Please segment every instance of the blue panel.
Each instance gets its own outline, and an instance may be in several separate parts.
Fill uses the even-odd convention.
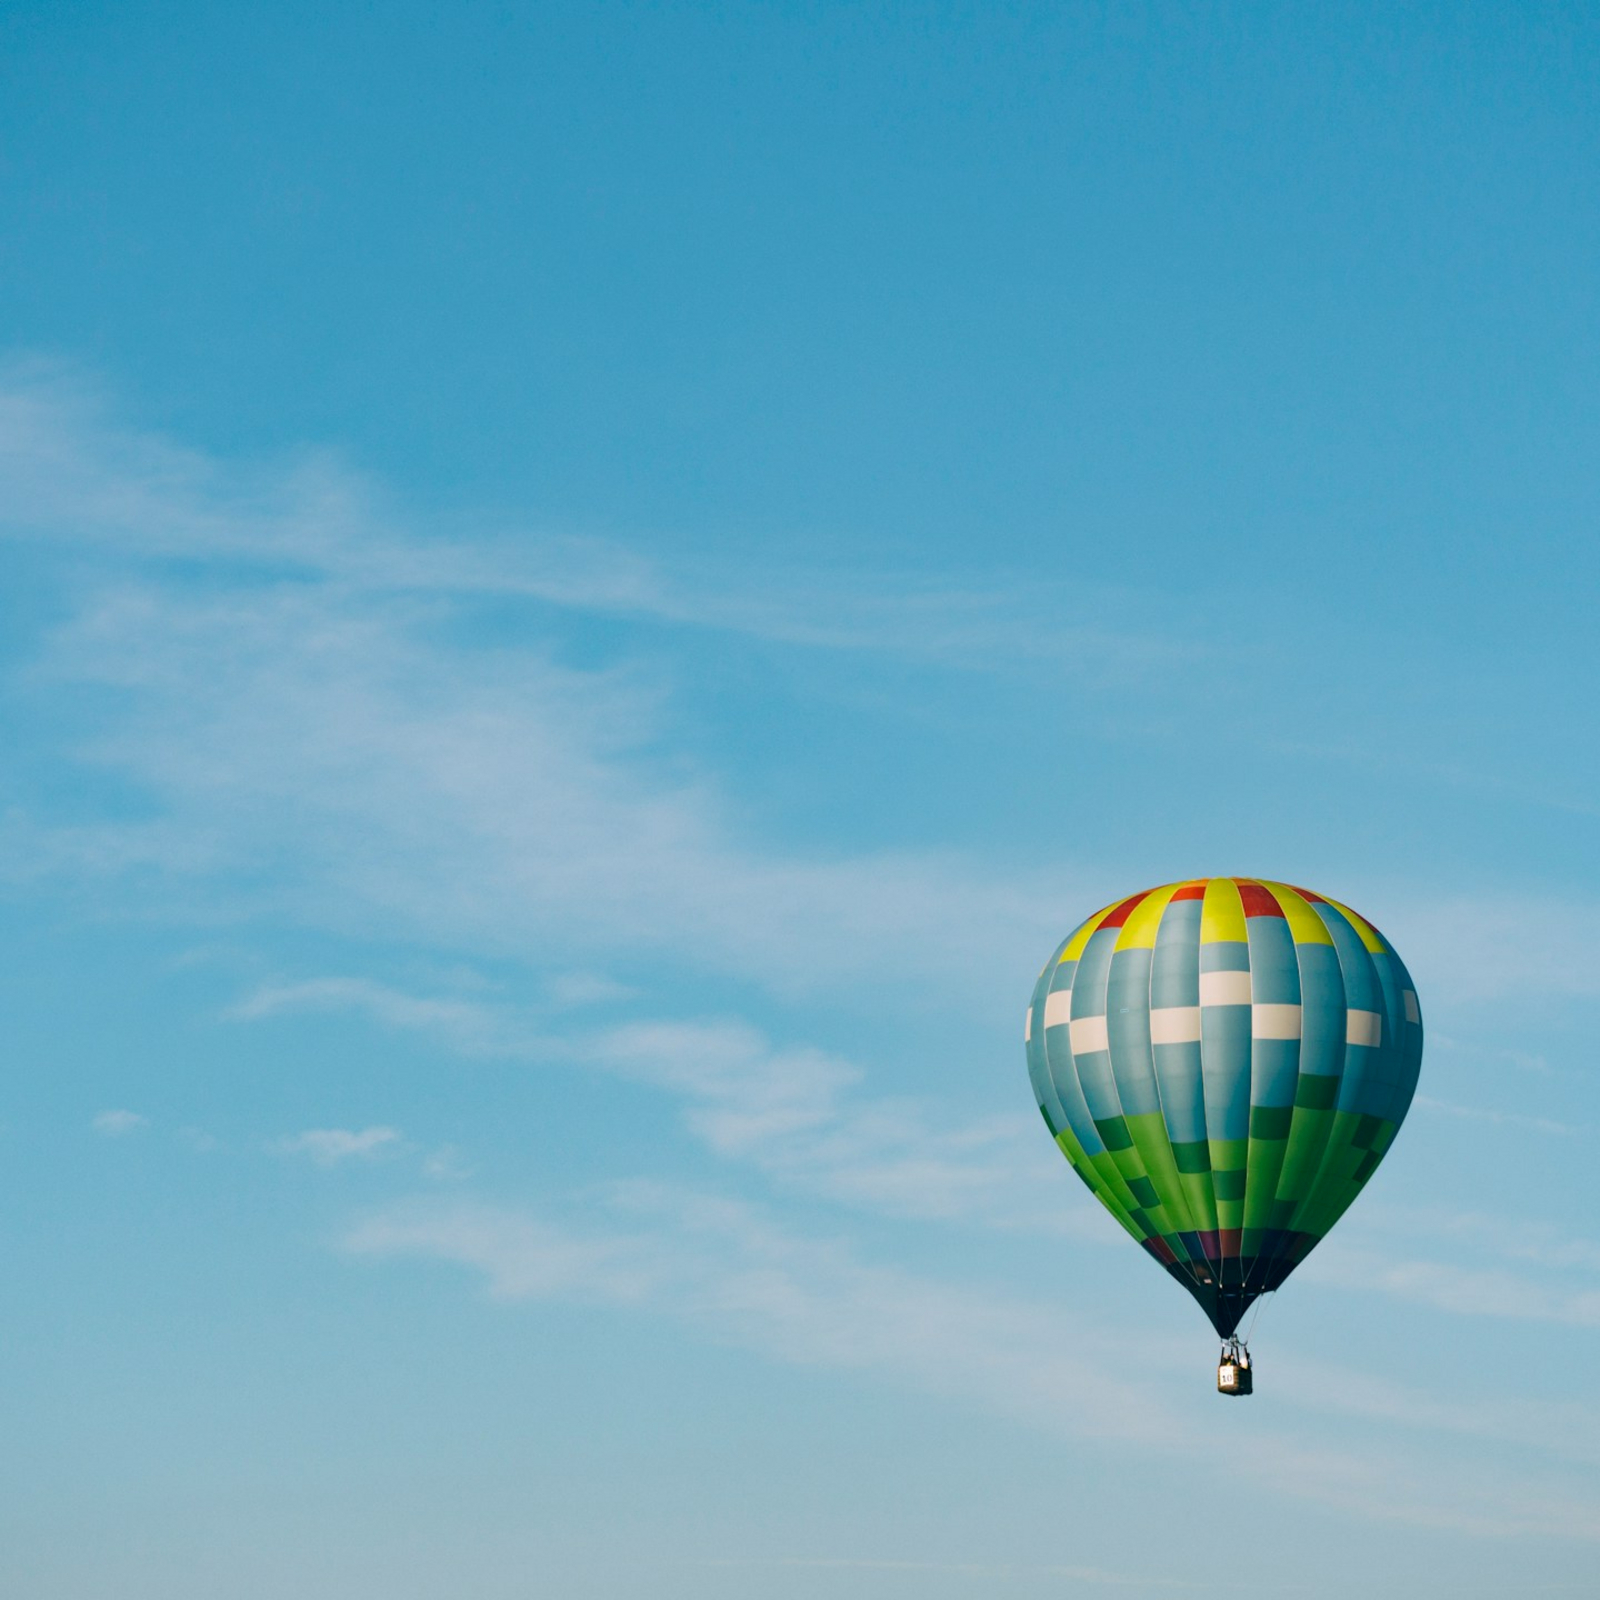
[[[1402,1064],[1400,1074],[1402,1105],[1401,1116],[1409,1105],[1418,1081],[1423,1051],[1423,1029],[1419,1008],[1417,1021],[1406,1019],[1402,1003],[1400,1038]],[[1389,958],[1393,965],[1398,988],[1416,993],[1415,984],[1400,958],[1391,952]]]
[[[1105,1147],[1085,1099],[1070,1049],[1068,1024],[1062,1023],[1048,1029],[1045,1034],[1046,1061],[1050,1079],[1068,1123],[1088,1155],[1102,1153]]]
[[[1382,1061],[1382,1047],[1347,1045],[1345,1070],[1336,1105],[1339,1111],[1387,1116],[1386,1106],[1389,1098],[1381,1077]]]
[[[1241,1139],[1247,1137],[1251,1075],[1251,1007],[1247,1005],[1206,1006],[1201,1009],[1203,1082],[1208,1134],[1211,1139]],[[1203,951],[1224,946],[1202,946]]]
[[[1369,952],[1345,918],[1332,907],[1315,904],[1335,942],[1349,1009],[1377,1012],[1381,1017],[1385,1010],[1382,989]],[[1342,1111],[1384,1114],[1372,1108],[1386,1103],[1382,1085],[1383,1046],[1369,1046],[1346,1041],[1344,1072],[1336,1107]]]
[[[1158,928],[1151,973],[1150,1002],[1153,1007],[1165,1008],[1198,1005],[1199,941],[1202,902],[1196,899],[1170,902],[1163,914]]]
[[[1393,1117],[1403,1066],[1398,1023],[1402,1015],[1400,995],[1389,971],[1387,956],[1381,953],[1370,956],[1384,1001],[1379,1009],[1383,1017],[1383,1040],[1374,1068],[1370,1072],[1366,1088],[1367,1104],[1362,1108],[1383,1117]]]
[[[1070,1125],[1050,1073],[1045,1047],[1044,1009],[1054,973],[1048,965],[1036,984],[1030,1006],[1030,1023],[1026,1048],[1029,1077],[1038,1103],[1055,1131]]]
[[[1296,1040],[1255,1039],[1252,1043],[1252,1066],[1250,1100],[1253,1105],[1285,1107],[1294,1103],[1299,1071],[1300,1042]]]
[[[1250,950],[1247,941],[1217,941],[1200,944],[1200,968],[1201,972],[1222,971],[1246,971],[1250,969]]]
[[[1258,916],[1247,918],[1252,998],[1256,1003],[1295,1005],[1301,1000],[1298,962],[1294,942],[1285,918],[1277,916]],[[1255,1039],[1252,1048],[1250,1104],[1281,1107],[1293,1105],[1299,1068],[1299,1040]]]
[[[1121,929],[1098,929],[1089,939],[1078,960],[1074,979],[1071,1014],[1072,1018],[1104,1016],[1106,1008],[1106,988],[1111,957]]]
[[[1324,903],[1313,903],[1313,908],[1321,916],[1333,939],[1340,965],[1347,1006],[1353,1009],[1379,1011],[1383,1009],[1381,991],[1366,948],[1357,933],[1336,909]]]
[[[1201,899],[1169,901],[1158,927],[1151,972],[1151,1006],[1160,1008],[1197,1007],[1199,1002]],[[1166,1127],[1171,1141],[1189,1143],[1206,1137],[1205,1109],[1200,1042],[1154,1045],[1153,1060]]]
[[[1120,1099],[1111,1069],[1110,1051],[1100,1050],[1086,1053],[1074,1053],[1073,1058],[1079,1083],[1089,1110],[1097,1120],[1106,1120],[1121,1115]]]
[[[1119,950],[1112,956],[1107,992],[1107,1018],[1111,1063],[1122,1113],[1129,1116],[1160,1112],[1161,1106],[1151,1051],[1149,1009],[1152,951],[1146,947]]]
[[[1299,971],[1294,942],[1285,919],[1277,916],[1257,916],[1247,919],[1249,963],[1252,979],[1252,994],[1256,1003],[1298,1004],[1301,999]]]
[[[1302,1036],[1300,1058],[1300,1073],[1324,1076],[1339,1076],[1343,1070],[1347,1002],[1337,951],[1330,946],[1307,943],[1297,946],[1302,1000]]]
[[[1153,1047],[1153,1055],[1165,1124],[1171,1141],[1177,1143],[1192,1142],[1206,1137],[1206,1126],[1201,1043],[1158,1044]]]

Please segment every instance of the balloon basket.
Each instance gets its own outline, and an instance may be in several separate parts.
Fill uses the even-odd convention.
[[[1231,1396],[1245,1396],[1253,1393],[1253,1373],[1248,1349],[1238,1340],[1229,1340],[1223,1347],[1217,1371],[1217,1388],[1219,1393]]]

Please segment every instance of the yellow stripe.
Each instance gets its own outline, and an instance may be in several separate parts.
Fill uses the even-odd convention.
[[[1340,903],[1324,897],[1326,901],[1344,916],[1361,939],[1366,949],[1373,953],[1384,953],[1388,951],[1386,943],[1373,927],[1351,909]]]
[[[1060,962],[1075,961],[1080,956],[1090,937],[1098,927],[1101,921],[1118,905],[1122,903],[1120,899],[1100,909],[1082,924],[1069,939],[1060,958]]]
[[[1307,901],[1288,885],[1266,880],[1259,880],[1274,896],[1284,912],[1292,938],[1296,944],[1318,943],[1331,946],[1333,941],[1325,925]]]
[[[1201,942],[1247,941],[1247,930],[1241,897],[1235,880],[1231,878],[1213,878],[1208,882],[1202,904],[1201,929]]]
[[[1154,947],[1161,917],[1173,894],[1180,885],[1172,884],[1150,891],[1129,916],[1122,929],[1116,945],[1117,950]]]

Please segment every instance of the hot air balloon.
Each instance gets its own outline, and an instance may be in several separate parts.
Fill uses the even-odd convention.
[[[1217,1383],[1222,1393],[1247,1395],[1254,1385],[1248,1349],[1237,1330],[1256,1299],[1278,1288],[1348,1208],[1388,1151],[1410,1104],[1418,1078],[1424,1040],[1417,994],[1405,967],[1384,937],[1351,909],[1308,890],[1265,880],[1210,877],[1130,895],[1087,918],[1058,948],[1039,977],[1025,1024],[1029,1074],[1044,1121],[1075,1172],[1124,1228],[1195,1298],[1224,1342]]]

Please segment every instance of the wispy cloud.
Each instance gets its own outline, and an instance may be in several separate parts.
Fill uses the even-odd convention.
[[[446,1182],[465,1180],[473,1175],[474,1169],[462,1150],[457,1145],[445,1144],[430,1152],[422,1159],[421,1170],[424,1176],[435,1181]]]
[[[1392,1428],[1492,1442],[1593,1467],[1600,1467],[1600,1411],[1581,1401],[1552,1402],[1523,1394],[1472,1394],[1470,1398],[1431,1393],[1385,1379],[1369,1365],[1356,1369],[1313,1360],[1291,1351],[1274,1350],[1271,1360],[1271,1382],[1294,1408],[1365,1418]]]
[[[319,1166],[330,1167],[349,1161],[367,1161],[398,1152],[405,1145],[399,1130],[388,1126],[374,1126],[359,1130],[331,1129],[313,1129],[273,1141],[269,1147],[272,1153],[285,1157],[305,1156]]]
[[[0,378],[0,534],[100,545],[118,557],[157,556],[252,564],[287,576],[322,578],[353,592],[522,598],[556,607],[744,635],[766,641],[834,650],[879,651],[991,670],[997,661],[1054,660],[1109,679],[1210,654],[1203,642],[1149,625],[1150,600],[1097,589],[1087,604],[1082,583],[1072,617],[1105,619],[1062,625],[1062,608],[1036,579],[1009,587],[943,589],[905,572],[829,583],[815,575],[774,571],[763,585],[732,588],[705,570],[670,571],[632,549],[601,539],[456,524],[424,533],[390,506],[379,488],[326,453],[306,452],[292,460],[244,467],[223,464],[168,439],[119,426],[99,393],[79,374],[35,362]]]
[[[1422,1110],[1463,1120],[1525,1128],[1531,1131],[1562,1136],[1566,1136],[1584,1132],[1582,1128],[1550,1119],[1486,1108],[1463,1106],[1418,1093],[1413,1100],[1413,1106]]]
[[[99,580],[43,661],[36,686],[69,680],[108,695],[102,736],[81,740],[70,755],[131,784],[140,813],[65,824],[13,807],[0,832],[0,870],[26,877],[69,868],[138,882],[140,906],[209,918],[266,910],[342,932],[396,934],[433,947],[561,963],[551,987],[577,1005],[601,992],[572,967],[651,952],[790,992],[893,974],[939,993],[977,987],[1012,961],[1027,967],[1057,931],[1050,884],[1074,907],[1099,891],[1060,869],[1026,883],[941,852],[797,852],[767,847],[709,777],[662,750],[671,715],[661,682],[633,666],[576,669],[558,664],[547,624],[484,644],[473,607],[522,595],[561,610],[635,616],[819,647],[955,654],[979,665],[1026,648],[1081,654],[1120,681],[1134,656],[1178,649],[1157,630],[1117,640],[1018,617],[1013,596],[931,595],[895,582],[853,591],[793,581],[730,595],[702,578],[670,579],[636,556],[600,543],[527,534],[419,536],[372,487],[323,458],[244,470],[115,426],[95,399],[60,374],[35,370],[0,388],[0,534],[94,547]]]
[[[687,1021],[654,1019],[588,1032],[556,1032],[541,1017],[500,1001],[411,995],[370,981],[338,978],[272,986],[257,991],[231,1011],[239,1019],[257,1020],[300,1009],[359,1009],[384,1026],[426,1032],[451,1050],[551,1062],[626,1078],[678,1100],[686,1129],[718,1157],[759,1171],[778,1185],[879,1214],[1078,1234],[1115,1244],[1122,1235],[1079,1189],[1034,1119],[1021,1112],[961,1118],[924,1099],[865,1093],[863,1071],[855,1064],[810,1046],[775,1044],[762,1030],[738,1020]]]
[[[925,1101],[858,1094],[861,1072],[848,1062],[807,1047],[775,1047],[759,1030],[737,1022],[689,1023],[653,1021],[617,1028],[577,1043],[579,1058],[664,1089],[687,1101],[686,1124],[718,1156],[756,1166],[776,1181],[858,1207],[891,1215],[1056,1229],[1097,1224],[1059,1168],[1059,1157],[1027,1116],[1018,1114],[954,1120]]]
[[[108,1109],[97,1114],[93,1120],[93,1129],[104,1136],[114,1138],[125,1137],[149,1127],[149,1119],[144,1115],[125,1109]]]
[[[470,1054],[534,1053],[537,1039],[516,1012],[478,1000],[445,996],[420,996],[374,980],[340,977],[260,986],[226,1013],[236,1020],[254,1021],[305,1011],[357,1011],[386,1027],[423,1032],[442,1039],[454,1049]]]
[[[1380,1292],[1439,1311],[1468,1316],[1561,1323],[1585,1327],[1600,1327],[1600,1290],[1551,1284],[1498,1268],[1469,1266],[1435,1260],[1400,1259],[1333,1241],[1321,1248],[1300,1272],[1306,1280],[1333,1283],[1367,1292]]]
[[[526,1214],[478,1205],[410,1204],[371,1216],[348,1231],[344,1247],[355,1254],[433,1256],[483,1272],[495,1298],[513,1300],[549,1297],[645,1305],[699,1322],[714,1334],[797,1363],[900,1372],[951,1395],[982,1396],[1026,1421],[1044,1411],[1077,1435],[1100,1433],[1160,1441],[1171,1419],[1139,1387],[1094,1364],[1093,1353],[1110,1354],[1106,1337],[1069,1318],[858,1261],[845,1244],[793,1238],[746,1205],[638,1183],[615,1192],[623,1228],[583,1234]]]
[[[1600,1273],[1600,1242],[1573,1235],[1544,1220],[1446,1209],[1376,1204],[1358,1208],[1297,1272],[1297,1282],[1334,1284],[1353,1291],[1383,1294],[1453,1316],[1558,1323],[1581,1327],[1600,1326],[1600,1289],[1581,1275]]]
[[[1465,1246],[1478,1261],[1489,1258],[1538,1266],[1565,1273],[1575,1269],[1600,1273],[1600,1242],[1568,1233],[1547,1220],[1513,1215],[1490,1216],[1479,1212],[1387,1204],[1362,1207],[1355,1215],[1360,1236],[1369,1239],[1374,1236],[1404,1239],[1413,1248],[1426,1243],[1435,1247]]]
[[[1396,941],[1424,994],[1455,1007],[1474,1007],[1514,997],[1524,1005],[1537,997],[1556,996],[1590,999],[1600,996],[1600,913],[1590,901],[1547,894],[1436,894],[1390,885],[1383,922],[1385,933]]]
[[[802,856],[757,849],[707,779],[669,775],[650,746],[656,732],[646,689],[623,672],[574,672],[537,653],[447,648],[429,636],[435,618],[414,603],[378,604],[337,591],[299,587],[212,596],[141,586],[106,594],[57,640],[50,670],[118,694],[116,725],[81,751],[83,759],[133,782],[154,808],[141,819],[64,827],[10,822],[12,871],[74,862],[86,872],[134,874],[154,907],[204,894],[206,914],[271,911],[345,933],[402,935],[433,948],[570,963],[576,953],[606,962],[647,951],[793,993],[821,983],[859,987],[893,976],[935,993],[971,993],[1007,971],[1029,970],[1057,932],[1058,906],[1093,902],[1096,888],[1009,880],[944,854]]]
[[[371,1215],[350,1228],[342,1243],[350,1254],[380,1258],[416,1257],[454,1263],[482,1274],[493,1297],[505,1301],[572,1300],[673,1317],[782,1362],[867,1373],[1067,1438],[1101,1440],[1099,1448],[1136,1450],[1145,1464],[1215,1458],[1214,1426],[1201,1416],[1184,1347],[1078,1318],[1071,1310],[867,1263],[842,1243],[794,1238],[744,1206],[653,1185],[618,1191],[611,1227],[580,1231],[525,1213],[480,1205],[411,1202]],[[1522,1477],[1514,1484],[1458,1466],[1420,1468],[1388,1434],[1358,1452],[1315,1448],[1269,1426],[1252,1430],[1234,1470],[1261,1490],[1319,1501],[1366,1519],[1402,1521],[1488,1537],[1532,1533],[1589,1540],[1600,1538],[1600,1514],[1582,1488],[1559,1477]],[[1408,1427],[1437,1427],[1414,1397],[1398,1395]]]
[[[1279,1594],[1297,1594],[1308,1586],[1234,1578],[1213,1581],[1143,1576],[1078,1565],[940,1561],[901,1558],[817,1557],[790,1557],[786,1558],[709,1560],[693,1564],[706,1570],[793,1571],[837,1571],[948,1575],[991,1581],[1039,1578],[1069,1580],[1075,1584],[1156,1591],[1205,1592],[1221,1589],[1245,1593],[1266,1590]]]
[[[422,532],[374,486],[324,456],[240,468],[118,426],[83,384],[40,368],[0,383],[0,533],[96,550],[98,583],[43,664],[41,682],[70,680],[107,695],[104,731],[71,754],[132,786],[140,813],[65,824],[15,808],[0,825],[0,870],[17,876],[72,869],[137,881],[140,905],[209,918],[266,910],[336,931],[404,937],[437,949],[601,969],[646,954],[734,976],[784,994],[903,981],[940,1003],[987,992],[1034,964],[1071,916],[1128,886],[1111,864],[1045,863],[1031,873],[940,850],[803,851],[772,846],[711,775],[670,752],[674,711],[661,679],[630,663],[578,669],[555,659],[547,619],[562,612],[642,618],[809,648],[888,651],[974,664],[1049,656],[1120,695],[1148,668],[1191,682],[1206,651],[1181,627],[1150,619],[1150,601],[1050,597],[1034,582],[989,594],[928,592],[905,578],[835,582],[772,573],[731,592],[702,574],[675,575],[608,543],[459,526]],[[1549,896],[1409,894],[1389,883],[1376,900],[1431,996],[1463,1003],[1506,994],[1600,994],[1600,922],[1590,906]],[[547,610],[516,636],[479,628],[481,604],[523,597]],[[1091,631],[1059,625],[1059,614],[1111,618]]]

